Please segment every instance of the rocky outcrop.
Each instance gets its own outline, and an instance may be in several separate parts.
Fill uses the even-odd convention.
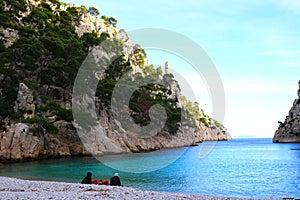
[[[107,24],[103,19],[95,18],[97,17],[86,14],[82,14],[80,18],[79,25],[75,26],[76,30],[76,31],[80,37],[81,36],[85,33],[88,32],[92,32],[94,31],[100,34],[103,32],[107,33],[111,36],[112,36],[118,33],[117,32],[115,28],[111,25]],[[69,6],[71,6],[70,4]]]
[[[87,136],[90,142],[85,141],[86,146],[81,142],[85,139],[79,137],[74,127],[74,122],[67,122],[63,120],[55,121],[55,116],[48,115],[49,120],[54,120],[54,125],[59,129],[58,133],[54,134],[48,133],[46,129],[40,124],[32,124],[18,123],[6,128],[6,131],[0,132],[0,162],[11,162],[47,158],[66,157],[84,155],[98,155],[114,153],[139,152],[144,152],[158,150],[164,148],[170,148],[194,145],[198,142],[202,142],[205,140],[225,140],[230,139],[226,134],[225,129],[214,127],[208,127],[198,121],[196,126],[182,126],[175,136],[167,131],[163,130],[156,134],[155,136],[146,138],[138,137],[133,133],[124,131],[119,122],[115,120],[110,110],[104,108],[99,111],[99,121],[98,126],[94,126]],[[28,105],[28,101],[34,104],[32,93],[25,84],[21,83],[19,89],[19,107]]]
[[[34,117],[35,113],[35,106],[34,97],[31,90],[23,83],[20,83],[19,86],[17,101],[15,111],[16,109],[16,113],[18,110],[22,110],[23,114],[23,116],[25,119]]]
[[[17,40],[19,36],[18,35],[18,31],[10,28],[5,29],[2,27],[0,27],[0,32],[3,33],[3,36],[0,35],[0,40],[1,38],[4,42],[4,45],[6,48],[12,45],[14,41],[16,41]]]
[[[55,126],[60,130],[57,134],[49,134],[44,128],[37,124],[36,125],[20,123],[15,124],[11,127],[7,127],[6,131],[0,132],[0,162],[12,162],[37,159],[50,158],[66,157],[84,155],[98,155],[115,153],[138,152],[144,152],[158,150],[164,148],[170,148],[194,145],[196,141],[194,135],[194,129],[188,128],[183,131],[179,131],[177,135],[173,135],[163,130],[153,137],[145,138],[137,137],[132,133],[124,131],[118,122],[114,120],[110,111],[105,109],[101,111],[101,116],[99,119],[99,126],[92,127],[92,130],[87,133],[87,141],[82,137],[80,138],[75,130],[69,127],[72,127],[72,123],[61,121],[55,122]]]
[[[77,137],[66,137],[59,135],[48,134],[40,127],[26,124],[22,123],[16,123],[12,127],[8,127],[6,131],[0,132],[0,162],[14,162],[30,160],[34,160],[43,158],[47,158],[68,157],[78,155],[90,155],[90,153],[86,151],[77,136],[78,140],[73,140]],[[67,140],[71,138],[71,140]]]
[[[62,142],[56,137],[50,134],[45,134],[41,128],[30,125],[21,123],[17,123],[7,129],[8,130],[0,133],[0,137],[1,141],[0,146],[0,162],[13,161],[18,161],[35,159],[45,157],[45,158],[58,157],[62,157],[71,156],[70,149],[67,144]]]
[[[299,88],[297,92],[298,96],[298,99],[295,99],[295,100],[292,107],[289,112],[284,122],[279,122],[279,127],[275,134],[273,138],[273,142],[277,143],[294,142],[300,142],[300,80],[298,83]]]
[[[0,162],[14,162],[47,158],[56,158],[87,155],[92,155],[90,154],[98,155],[114,153],[139,152],[144,152],[158,150],[164,148],[171,148],[191,145],[195,144],[192,138],[189,139],[183,134],[176,136],[171,135],[167,132],[158,134],[156,137],[146,139],[134,137],[124,132],[109,132],[107,136],[99,138],[99,133],[97,129],[93,132],[95,137],[90,137],[97,140],[95,141],[95,145],[85,148],[78,136],[72,137],[66,137],[61,135],[45,134],[38,134],[29,128],[28,124],[19,123],[10,128],[6,131],[0,133],[0,137],[1,141],[0,146]]]
[[[206,126],[205,124],[198,121],[196,123],[195,138],[195,142],[200,143],[198,142],[209,141],[215,141],[230,140],[232,139],[231,135],[228,133],[224,127],[210,126]]]
[[[17,160],[24,159],[35,158],[39,152],[40,141],[38,137],[33,135],[33,133],[29,131],[29,129],[28,125],[19,123],[14,125],[12,126],[14,127],[9,128],[5,131],[0,133],[1,142],[0,149],[1,147],[0,156],[1,160],[5,159],[10,160]]]

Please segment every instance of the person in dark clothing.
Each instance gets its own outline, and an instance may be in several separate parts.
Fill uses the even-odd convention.
[[[87,172],[87,176],[80,182],[83,184],[92,184],[92,173],[91,172]]]
[[[110,181],[110,185],[113,186],[122,186],[121,183],[118,173],[114,173],[116,174],[112,177],[111,177]]]

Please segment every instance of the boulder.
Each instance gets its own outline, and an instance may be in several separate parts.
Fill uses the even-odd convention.
[[[35,116],[35,106],[36,108],[34,97],[32,92],[28,87],[28,86],[23,83],[19,83],[19,87],[18,91],[17,102],[15,109],[16,112],[22,111],[23,112],[23,116],[26,120],[26,118],[31,118]]]
[[[12,160],[16,161],[24,159],[30,159],[37,158],[39,155],[40,148],[42,144],[41,145],[41,141],[38,136],[35,136],[30,130],[28,125],[22,123],[19,123],[15,124],[6,131],[2,132],[0,132],[0,137],[1,141],[0,146],[0,160],[3,161],[8,160]]]

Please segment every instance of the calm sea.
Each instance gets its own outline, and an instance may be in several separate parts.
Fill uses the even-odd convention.
[[[270,198],[272,197],[279,198],[289,197],[300,198],[300,144],[273,144],[270,139],[234,139],[236,140],[218,142],[211,153],[203,159],[199,159],[199,153],[201,146],[187,148],[183,155],[173,163],[164,168],[152,172],[144,173],[132,173],[117,171],[100,162],[92,157],[52,160],[6,165],[0,166],[0,176],[7,176],[28,179],[73,182],[80,182],[85,175],[87,171],[92,171],[94,179],[109,179],[115,172],[119,172],[121,180],[123,185],[148,190],[166,191],[226,196],[239,197]],[[152,156],[150,160],[147,160],[147,153],[130,155],[131,156],[119,155],[115,155],[112,160],[107,161],[122,166],[130,165],[131,160],[138,164],[138,167],[142,168],[146,166],[155,165],[179,150],[177,149],[161,150],[156,156]]]

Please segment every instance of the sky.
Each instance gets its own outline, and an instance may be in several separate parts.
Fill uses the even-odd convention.
[[[118,0],[102,1],[82,0],[65,0],[65,2],[88,7],[93,6],[100,10],[100,14],[118,19],[117,29],[124,29],[128,32],[138,29],[149,28],[167,29],[184,35],[200,45],[213,62],[221,78],[224,88],[226,107],[225,118],[223,123],[233,137],[246,136],[272,138],[278,126],[278,121],[284,121],[287,114],[297,96],[298,82],[300,78],[300,42],[299,38],[300,32],[300,1],[288,0],[217,0],[213,1],[203,0],[159,0],[128,0],[124,1]],[[174,54],[158,50],[146,49],[148,61],[154,64],[163,65],[167,59],[171,68],[178,72],[189,82],[200,105],[208,115],[213,115],[213,107],[210,93],[204,79],[194,72],[191,64]]]

